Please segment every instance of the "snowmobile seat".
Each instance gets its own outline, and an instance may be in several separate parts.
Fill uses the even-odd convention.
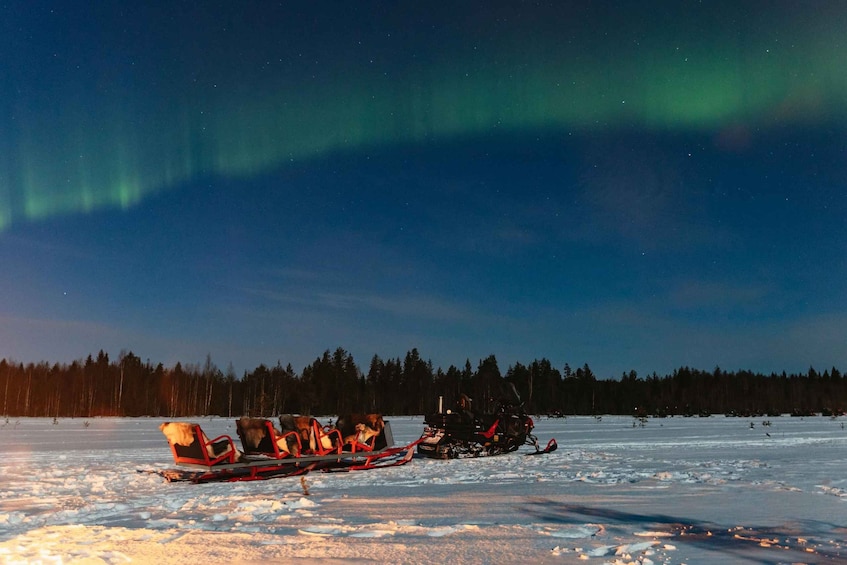
[[[266,419],[250,418],[244,417],[236,421],[236,429],[246,454],[258,454],[280,459],[293,456],[299,456],[301,449],[301,444],[299,436],[294,430],[283,433],[277,431],[272,421]]]
[[[227,435],[222,435],[210,440],[197,423],[166,423],[159,427],[167,437],[176,464],[195,464],[207,466],[230,463],[235,463],[240,459],[241,453],[237,450],[231,437]]]

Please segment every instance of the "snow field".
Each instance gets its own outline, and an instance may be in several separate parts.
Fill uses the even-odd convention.
[[[531,449],[499,457],[445,461],[416,459],[405,466],[351,473],[309,473],[302,484],[299,477],[252,482],[205,484],[166,483],[159,475],[136,471],[174,467],[157,419],[91,419],[86,427],[82,420],[12,419],[0,427],[0,563],[183,563],[196,558],[208,562],[331,562],[350,559],[399,563],[461,562],[472,563],[788,563],[847,562],[847,482],[843,470],[847,433],[840,425],[844,419],[775,417],[767,427],[758,420],[722,417],[650,419],[643,425],[629,417],[536,419],[536,432],[542,443],[555,436],[560,450],[546,456],[524,457]],[[422,417],[390,417],[396,443],[413,442],[423,430]],[[209,435],[235,434],[233,419],[197,419]]]

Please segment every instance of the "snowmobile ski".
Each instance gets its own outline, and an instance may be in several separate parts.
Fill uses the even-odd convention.
[[[545,448],[541,449],[536,445],[536,452],[527,453],[524,455],[530,456],[537,455],[541,455],[548,454],[553,452],[558,448],[556,440],[551,438]]]

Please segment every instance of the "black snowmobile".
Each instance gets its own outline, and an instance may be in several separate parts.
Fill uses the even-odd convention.
[[[462,394],[457,410],[443,410],[440,396],[438,412],[425,415],[424,423],[426,427],[417,448],[419,454],[431,458],[446,459],[497,455],[514,451],[526,444],[535,446],[535,452],[527,455],[545,454],[554,451],[557,447],[556,439],[551,439],[545,448],[540,448],[536,437],[531,433],[534,427],[534,423],[531,417],[525,413],[522,403],[513,385],[509,382],[510,395],[495,403],[494,410],[489,413],[473,413],[471,399]]]

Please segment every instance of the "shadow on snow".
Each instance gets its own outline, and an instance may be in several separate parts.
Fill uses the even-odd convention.
[[[717,524],[661,514],[638,514],[603,508],[566,504],[547,499],[533,499],[523,511],[537,519],[549,522],[571,524],[583,524],[586,518],[615,523],[617,530],[624,524],[637,524],[648,525],[655,531],[672,535],[677,541],[707,550],[735,554],[745,559],[771,565],[775,558],[774,552],[779,552],[785,557],[777,557],[779,561],[789,560],[798,561],[800,553],[807,559],[813,557],[819,560],[843,562],[847,556],[841,543],[836,541],[815,539],[803,535],[799,528],[793,528],[786,523],[781,530],[770,527],[729,527]],[[820,523],[813,530],[820,531],[824,526],[836,533],[844,528],[833,524]]]

